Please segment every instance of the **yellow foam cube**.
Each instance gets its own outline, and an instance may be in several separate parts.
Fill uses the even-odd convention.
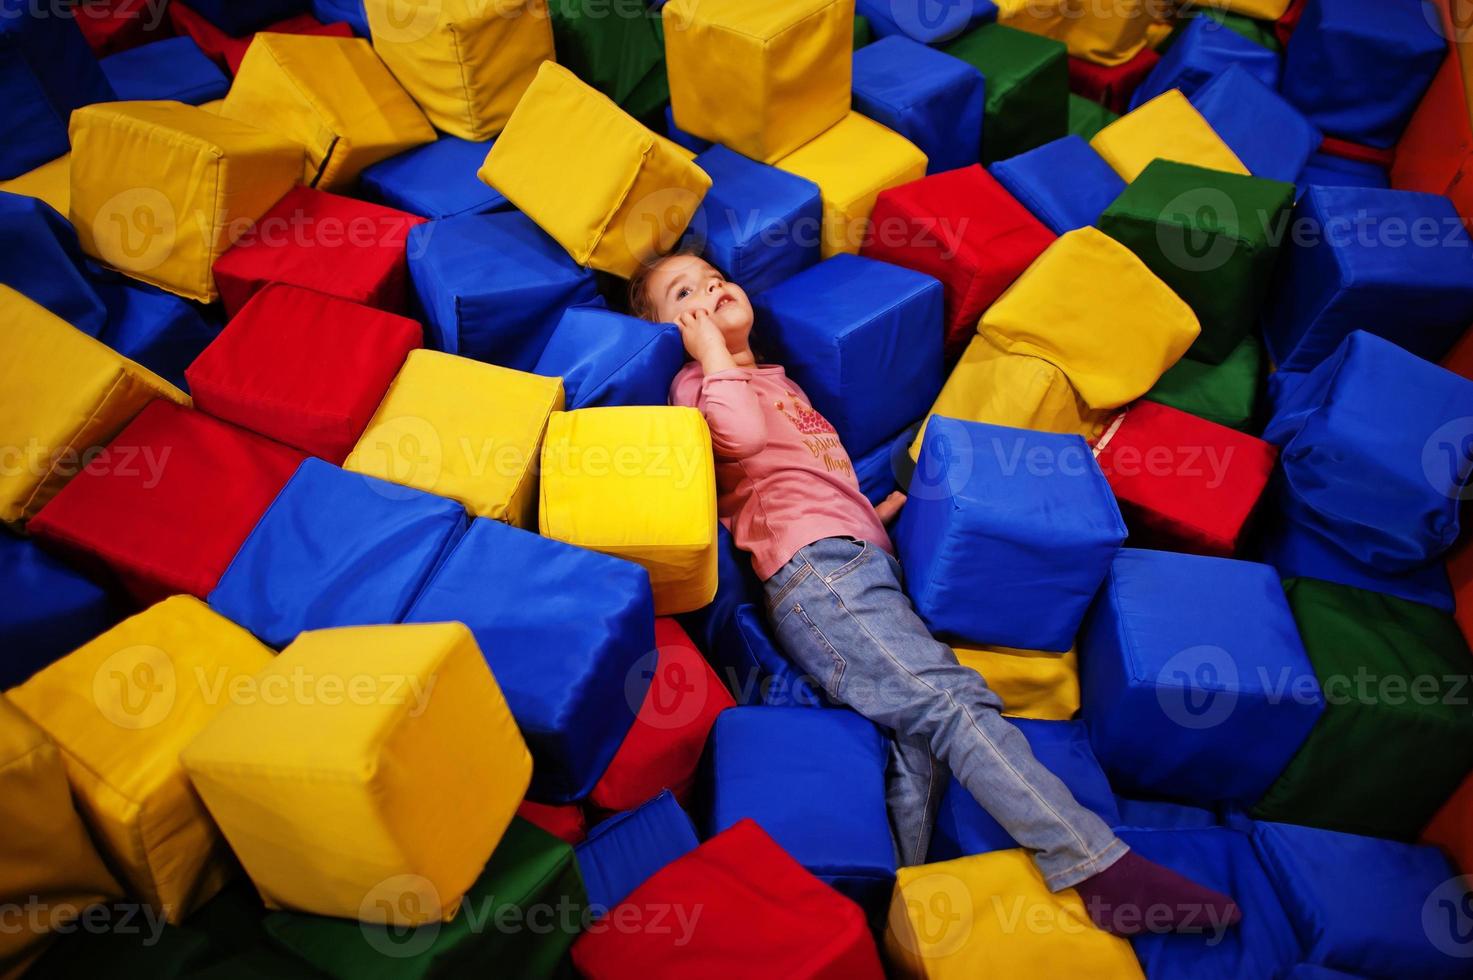
[[[1080,708],[1080,689],[1077,652],[1073,648],[1063,654],[1001,647],[957,647],[952,648],[959,662],[977,671],[1004,702],[1004,713],[1011,716],[1040,720],[1070,720]]]
[[[428,3],[399,0],[367,0],[364,4],[375,50],[438,130],[473,141],[487,141],[500,133],[542,62],[555,60],[553,32],[545,0],[438,0]]]
[[[671,142],[639,124],[609,99],[557,64],[545,62],[478,172],[480,179],[501,192],[571,254],[576,263],[629,278],[644,263],[675,246],[711,185],[710,178]]]
[[[1179,89],[1171,89],[1133,110],[1100,130],[1089,143],[1127,183],[1131,182],[1153,161],[1159,158],[1247,176],[1250,172]]]
[[[216,259],[303,177],[303,146],[285,136],[180,103],[156,101],[94,104],[74,111],[70,117],[71,169],[70,217],[85,252],[126,274],[194,300],[209,302],[219,298],[211,269]]]
[[[189,397],[169,382],[80,331],[10,287],[0,284],[0,346],[6,352],[0,363],[0,446],[10,447],[13,457],[0,470],[0,520],[17,529],[36,514],[87,461],[86,453],[106,445],[148,402],[161,397],[187,406]]]
[[[268,907],[413,927],[451,917],[504,833],[530,782],[532,757],[470,630],[460,622],[344,628],[304,632],[255,678],[256,696],[232,702],[180,755],[196,787]]]
[[[378,57],[368,41],[362,39],[263,32],[251,44],[219,113],[225,117],[267,127],[306,147],[302,182],[329,191],[350,187],[365,167],[417,146],[434,141],[438,136],[427,118]]]
[[[765,163],[774,163],[841,121],[850,111],[851,95],[854,0],[672,0],[662,9],[672,113],[679,128]]]
[[[1247,17],[1263,20],[1277,20],[1288,10],[1291,0],[1197,0],[1196,4],[1197,8],[1216,8]]]
[[[859,113],[850,112],[838,124],[776,163],[777,167],[816,183],[820,187],[823,213],[822,256],[826,258],[841,253],[857,253],[863,243],[878,194],[884,190],[925,177],[928,159],[924,153],[903,137]]]
[[[6,830],[0,836],[0,895],[6,902],[33,903],[42,915],[17,917],[0,931],[0,976],[7,976],[43,943],[49,926],[60,928],[75,920],[81,910],[94,903],[121,899],[123,890],[104,865],[74,807],[62,757],[47,736],[5,697],[0,695],[0,821]]]
[[[657,617],[693,610],[709,604],[716,590],[716,492],[709,429],[696,409],[664,406],[595,407],[552,415],[542,453],[540,527],[543,535],[639,563],[649,572]]]
[[[459,500],[473,514],[524,527],[534,526],[537,497],[536,465],[549,416],[565,406],[562,378],[536,375],[441,352],[412,350],[343,468]]]
[[[898,870],[884,942],[887,962],[898,977],[938,979],[987,977],[1068,977],[1080,980],[1141,980],[1143,974],[1129,941],[1098,929],[1088,918],[1081,898],[1072,888],[1051,894],[1030,857],[1021,849],[1009,849]]]
[[[6,181],[0,181],[0,191],[37,198],[48,204],[64,216],[68,214],[70,205],[70,173],[71,159],[68,153],[19,176]]]
[[[8,693],[13,703],[49,735],[62,752],[74,796],[100,844],[136,895],[176,923],[213,895],[233,872],[224,844],[179,762],[179,753],[238,693],[238,685],[272,662],[272,652],[247,632],[193,597],[177,595],[148,608],[47,667]]]
[[[1133,58],[1151,42],[1151,28],[1160,23],[1152,17],[1152,9],[1157,5],[1146,0],[1115,0],[1107,4],[1081,4],[1068,0],[1003,0],[999,4],[998,22],[1007,26],[1064,42],[1072,56],[1105,66],[1119,65]]]

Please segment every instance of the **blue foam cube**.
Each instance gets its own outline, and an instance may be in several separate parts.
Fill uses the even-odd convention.
[[[73,110],[92,103],[111,101],[116,97],[73,17],[8,0],[0,10],[0,91],[6,96],[0,112],[0,181],[16,177],[69,152],[68,122]]]
[[[1095,224],[1104,210],[1126,189],[1126,183],[1104,159],[1081,137],[1071,134],[989,166],[989,173],[1036,217],[1057,235]]]
[[[1221,827],[1190,829],[1126,829],[1119,836],[1133,851],[1202,885],[1234,899],[1243,911],[1242,923],[1231,928],[1201,916],[1196,924],[1202,931],[1196,934],[1147,932],[1131,940],[1146,976],[1158,980],[1236,980],[1284,976],[1301,958],[1299,939],[1247,834]]]
[[[192,38],[181,36],[156,41],[110,55],[101,59],[101,68],[118,99],[123,101],[168,100],[197,105],[224,97],[231,84],[226,75],[200,48]]]
[[[752,297],[820,261],[822,206],[818,186],[808,180],[752,160],[716,144],[700,154],[694,162],[712,178],[712,184],[685,233],[684,245],[699,249],[709,261]]]
[[[668,138],[696,154],[702,153],[716,145],[709,141],[689,133],[679,128],[674,121],[672,106],[666,106],[665,110],[666,122],[666,130]]]
[[[1061,652],[1072,648],[1078,628],[1127,532],[1111,489],[1083,438],[931,416],[894,535],[914,606],[932,631],[972,643]]]
[[[467,524],[464,508],[458,502],[342,469],[315,457],[305,459],[255,526],[207,599],[214,610],[249,630],[270,646],[283,649],[302,631],[343,626],[397,623]]]
[[[685,352],[678,328],[672,324],[655,324],[608,310],[600,306],[575,306],[564,312],[533,370],[536,374],[562,377],[567,410],[614,405],[667,405],[671,383],[684,362]]]
[[[1360,976],[1436,978],[1467,978],[1473,950],[1473,901],[1466,893],[1466,880],[1458,876],[1444,855],[1435,848],[1292,825],[1262,822],[1253,829],[1252,841],[1310,963]]]
[[[1181,29],[1167,51],[1133,93],[1129,106],[1132,110],[1171,89],[1178,89],[1188,98],[1227,68],[1235,67],[1252,76],[1270,90],[1277,89],[1280,71],[1279,55],[1210,17],[1197,16]]]
[[[274,23],[310,11],[312,4],[307,0],[190,0],[188,6],[227,34],[237,38],[253,33]]]
[[[614,815],[590,829],[585,840],[574,847],[574,854],[593,914],[602,915],[617,905],[651,876],[673,861],[695,849],[699,843],[693,824],[670,791],[666,790],[637,808]]]
[[[1440,560],[1433,560],[1415,568],[1396,571],[1385,571],[1356,560],[1308,525],[1298,522],[1284,512],[1271,512],[1266,516],[1261,534],[1259,559],[1276,569],[1282,579],[1312,578],[1402,598],[1451,613],[1455,608],[1455,598],[1445,566]]]
[[[852,459],[866,455],[927,412],[943,383],[943,290],[939,281],[922,273],[854,255],[839,254],[812,267],[753,298],[756,319],[754,340],[767,356],[781,364],[833,426]]]
[[[992,0],[951,0],[939,4],[931,0],[856,0],[856,12],[867,18],[876,37],[884,38],[898,34],[925,44],[937,44],[955,38],[981,24],[997,20],[998,9]]]
[[[1278,369],[1308,371],[1329,355],[1353,329],[1369,330],[1431,361],[1439,361],[1473,319],[1473,244],[1450,200],[1441,195],[1407,191],[1315,186],[1303,193],[1293,212],[1293,229],[1264,318],[1264,339]]]
[[[852,461],[861,491],[870,502],[877,505],[891,493],[901,488],[897,472],[897,452],[904,454],[909,443],[909,438],[902,442],[897,438],[883,442],[869,453]],[[903,435],[914,436],[914,432],[909,426]]]
[[[324,24],[343,22],[348,24],[358,37],[371,38],[371,32],[367,19],[364,0],[312,0],[311,7],[313,16]]]
[[[711,732],[708,752],[710,799],[708,834],[719,833],[745,818],[753,819],[805,868],[873,913],[887,905],[894,883],[896,857],[886,805],[886,770],[890,743],[875,725],[853,711],[822,711],[767,706],[731,708],[719,715]]]
[[[534,757],[534,772],[529,797],[550,804],[586,798],[623,742],[646,695],[656,654],[653,601],[647,572],[637,564],[577,547],[481,517],[473,523],[424,588],[403,620],[407,622],[459,621],[471,628]]]
[[[435,220],[469,214],[479,214],[508,209],[511,205],[501,193],[480,180],[476,175],[495,140],[477,142],[442,134],[433,142],[418,146],[368,167],[361,174],[362,186],[376,199],[394,208]]]
[[[422,224],[411,230],[407,244],[409,271],[427,324],[426,341],[436,349],[523,371],[532,371],[562,314],[572,306],[595,302],[598,295],[593,271],[578,266],[561,247],[521,211],[510,210],[489,214],[463,215]]]
[[[1255,802],[1294,756],[1323,710],[1324,699],[1275,570],[1261,563],[1125,548],[1117,556],[1080,637],[1082,717],[1087,721],[1095,751],[1117,790],[1196,802]]]
[[[0,607],[0,690],[16,686],[41,669],[111,628],[122,616],[122,606],[103,587],[60,560],[41,550],[33,541],[0,529],[0,587],[7,599]]]
[[[1125,827],[1166,830],[1216,827],[1221,823],[1218,813],[1213,809],[1166,801],[1133,799],[1117,796],[1116,801],[1119,813],[1117,828]]]
[[[1310,0],[1287,48],[1281,83],[1281,92],[1327,135],[1384,149],[1394,145],[1448,51],[1436,10],[1422,0]]]
[[[928,156],[928,174],[970,166],[980,161],[986,85],[982,73],[968,63],[907,37],[890,35],[854,52],[852,93],[854,109],[906,138]]]
[[[98,338],[117,352],[143,365],[179,387],[188,390],[184,371],[219,334],[223,325],[214,318],[209,307],[201,307],[175,295],[120,274],[91,265],[93,286],[108,309],[108,323]]]
[[[1314,186],[1345,187],[1390,188],[1390,179],[1386,169],[1369,161],[1353,160],[1317,152],[1309,157],[1295,181],[1302,191]]]
[[[1079,803],[1112,825],[1119,822],[1119,813],[1109,784],[1091,748],[1084,723],[1075,721],[1047,721],[1013,718],[1010,722],[1022,733],[1036,758],[1062,781]],[[938,810],[927,861],[936,862],[1020,846],[953,775]]]
[[[106,307],[91,285],[87,268],[88,260],[82,252],[76,232],[66,218],[43,201],[29,196],[0,192],[0,245],[4,248],[5,261],[0,264],[0,281],[94,338],[104,330],[108,315]]]
[[[1241,66],[1232,65],[1192,94],[1190,101],[1212,128],[1254,176],[1293,184],[1323,141],[1323,134],[1297,109],[1274,90]]]

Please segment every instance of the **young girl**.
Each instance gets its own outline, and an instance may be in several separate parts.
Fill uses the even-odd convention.
[[[784,652],[833,698],[894,733],[887,801],[901,865],[925,863],[935,811],[952,772],[1018,843],[1031,852],[1050,890],[1077,889],[1093,922],[1111,932],[1221,929],[1239,919],[1233,902],[1131,852],[1101,819],[1078,803],[1064,784],[1036,760],[1022,734],[999,713],[1003,703],[975,670],[961,666],[950,648],[931,637],[901,588],[902,573],[885,528],[906,499],[898,491],[874,508],[860,491],[848,456],[831,426],[778,364],[758,363],[748,343],[754,312],[744,291],[695,253],[678,252],[652,263],[630,282],[630,306],[638,317],[677,324],[691,359],[672,382],[671,403],[700,409],[709,426],[716,464],[719,515],[764,582],[768,612]]]

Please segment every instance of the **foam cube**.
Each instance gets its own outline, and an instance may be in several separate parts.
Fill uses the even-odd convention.
[[[1263,496],[1277,458],[1277,448],[1264,441],[1155,402],[1143,401],[1127,410],[1119,426],[1096,447],[1098,464],[1108,479],[1129,528],[1133,546],[1229,558],[1238,553],[1249,520]]]
[[[1072,649],[1063,654],[1053,652],[1001,647],[974,647],[954,646],[953,652],[961,664],[977,670],[989,686],[1003,701],[1003,713],[1013,717],[1045,721],[1068,721],[1078,712],[1080,702],[1077,650]]]
[[[712,186],[686,232],[687,244],[700,249],[705,258],[754,296],[819,261],[823,215],[820,190],[813,182],[753,161],[722,146],[712,146],[697,156],[694,163],[711,176]]]
[[[650,574],[657,616],[697,609],[710,601],[716,590],[715,481],[709,430],[698,410],[678,407],[634,406],[593,408],[552,414],[542,447],[539,528],[543,535],[642,564]]]
[[[530,779],[531,758],[469,628],[457,623],[338,628],[304,633],[261,670],[254,681],[263,695],[226,706],[181,752],[181,761],[199,794],[269,908],[357,918],[383,926],[415,926],[452,917],[508,826]],[[308,678],[307,695],[285,698],[266,695],[275,686],[298,684]],[[479,751],[462,751],[472,738]]]
[[[76,12],[76,22],[94,54],[100,58],[148,43],[167,34],[162,19],[148,8],[145,0],[104,0]]]
[[[8,928],[0,942],[0,969],[19,977],[27,960],[44,944],[50,931],[63,932],[89,905],[122,899],[122,888],[105,866],[73,804],[64,755],[39,727],[5,697],[0,695],[0,807],[8,830],[0,849],[0,892],[47,912],[40,923],[21,921]]]
[[[976,643],[1056,651],[1068,651],[1087,609],[1126,533],[1109,487],[1080,436],[1042,433],[933,416],[929,423],[905,507],[894,532],[913,605],[932,631]],[[974,561],[976,554],[990,555],[987,562]]]
[[[302,181],[309,186],[333,191],[353,186],[364,167],[436,139],[434,128],[364,39],[263,33],[250,45],[220,112],[223,117],[262,124],[307,148]]]
[[[997,17],[997,7],[989,0],[969,0],[939,9],[930,8],[922,0],[856,0],[856,8],[862,19],[867,20],[876,38],[886,38],[898,34],[932,46],[951,39]]]
[[[29,465],[11,465],[0,478],[0,519],[16,530],[43,508],[94,453],[108,442],[155,397],[186,404],[186,394],[145,368],[121,356],[6,285],[0,284],[0,331],[7,353],[0,378],[7,395],[0,413],[0,442],[23,450]]]
[[[260,927],[273,946],[291,952],[294,966],[311,965],[310,976],[352,980],[387,970],[411,977],[438,977],[469,970],[483,972],[509,971],[519,976],[552,976],[565,961],[582,917],[566,911],[584,909],[588,900],[571,846],[524,820],[513,819],[481,873],[466,893],[463,912],[448,921],[410,929],[342,918],[285,912],[267,914]]]
[[[582,804],[541,804],[525,799],[517,811],[517,817],[570,844],[576,844],[587,836],[587,820]]]
[[[1156,800],[1133,800],[1118,796],[1116,801],[1120,812],[1119,822],[1115,825],[1117,829],[1133,828],[1155,830],[1173,830],[1215,828],[1221,825],[1217,806],[1209,808]],[[1230,805],[1222,809],[1232,810]]]
[[[1134,181],[1153,160],[1160,158],[1226,172],[1247,175],[1249,171],[1181,92],[1172,89],[1143,104],[1102,129],[1091,139],[1090,144],[1128,183]]]
[[[655,621],[655,658],[642,657],[637,668],[641,676],[649,672],[649,685],[632,726],[589,796],[589,803],[606,811],[628,810],[668,787],[682,803],[692,796],[697,769],[711,729],[720,713],[735,705],[729,692],[676,620],[661,617]]]
[[[1099,229],[1128,247],[1165,283],[1193,308],[1202,330],[1188,353],[1199,360],[1220,364],[1255,327],[1279,257],[1279,246],[1295,193],[1294,186],[1160,159],[1149,164],[1099,218]]]
[[[506,126],[519,100],[532,84],[540,64],[554,60],[554,40],[545,0],[507,0],[493,6],[468,0],[449,0],[407,11],[398,8],[394,0],[365,0],[366,17],[376,53],[440,131],[477,142],[493,138]]]
[[[1068,120],[1067,133],[1089,141],[1101,130],[1119,118],[1119,114],[1105,106],[1093,101],[1071,93],[1068,99]]]
[[[1450,613],[1454,611],[1455,600],[1446,571],[1438,558],[1408,570],[1389,571],[1356,560],[1308,524],[1277,508],[1282,499],[1275,499],[1265,510],[1259,541],[1260,560],[1274,566],[1282,578],[1312,578],[1397,597]]]
[[[176,33],[191,38],[210,59],[233,75],[239,73],[246,54],[258,33],[286,34],[331,37],[347,39],[354,37],[351,27],[344,23],[324,23],[309,14],[298,14],[268,23],[257,29],[238,35],[227,33],[180,1],[168,5],[168,14]]]
[[[1387,171],[1381,166],[1370,162],[1350,160],[1321,153],[1315,153],[1308,158],[1297,179],[1297,183],[1303,188],[1315,186],[1346,187],[1358,187],[1388,189],[1391,185]]]
[[[43,670],[6,696],[48,734],[60,749],[76,799],[96,838],[135,894],[176,925],[233,874],[215,827],[175,757],[229,702],[222,692],[235,690],[273,661],[270,652],[246,632],[190,596],[173,596],[127,620]]]
[[[935,175],[882,192],[877,198],[872,218],[872,232],[866,242],[863,254],[934,276],[945,286],[946,311],[945,332],[947,354],[955,355],[974,331],[979,317],[1055,239],[1053,234],[979,165]]]
[[[1189,99],[1201,88],[1231,66],[1245,72],[1271,90],[1277,89],[1280,67],[1278,54],[1226,27],[1210,17],[1198,16],[1189,21],[1175,36],[1169,49],[1133,94],[1130,105],[1131,110],[1169,90],[1176,89]]]
[[[672,324],[657,325],[596,306],[574,306],[564,311],[532,371],[543,376],[562,378],[568,410],[609,405],[658,405],[667,403],[669,387],[684,362],[685,352],[678,328]]]
[[[848,0],[673,0],[663,8],[671,105],[675,122],[685,131],[723,145],[762,163],[775,163],[841,121],[849,113],[854,4]]]
[[[983,976],[1068,976],[1118,980],[1144,977],[1128,941],[1101,931],[1089,921],[1082,899],[1072,888],[1051,894],[1026,851],[1005,850],[899,870],[884,942],[886,957],[896,977],[944,979]],[[1035,923],[1021,930],[1018,923]]]
[[[1253,843],[1289,917],[1309,962],[1366,976],[1409,976],[1445,978],[1466,976],[1470,946],[1466,930],[1466,882],[1456,877],[1446,858],[1434,849],[1283,824],[1261,823],[1253,829]]]
[[[303,458],[300,452],[161,398],[150,403],[31,520],[28,530],[45,544],[89,567],[107,570],[139,603],[148,604],[178,592],[204,598],[217,582],[236,551]]]
[[[1010,194],[1020,202],[1055,235],[1095,224],[1101,214],[1125,189],[1126,185],[1108,164],[1081,137],[1069,135],[994,164],[988,168],[990,175]],[[1071,175],[1067,182],[1057,179],[1064,173]]]
[[[1069,96],[1067,49],[1063,43],[998,24],[984,24],[941,47],[944,52],[970,64],[984,75],[987,83],[983,130],[982,162],[987,164],[1010,157],[1064,136],[1068,132]]]
[[[942,285],[931,277],[884,262],[847,254],[834,256],[755,297],[756,343],[772,358],[785,365],[792,379],[809,395],[815,408],[832,422],[847,450],[861,456],[888,442],[895,432],[924,414],[942,385]]]
[[[1209,365],[1186,356],[1169,368],[1143,397],[1197,416],[1211,422],[1244,432],[1256,432],[1258,395],[1263,367],[1263,348],[1256,336],[1250,334],[1219,365]]]
[[[1364,188],[1311,186],[1293,211],[1295,226],[1322,229],[1317,235],[1295,236],[1286,252],[1285,264],[1264,319],[1264,337],[1278,368],[1305,372],[1327,357],[1352,330],[1369,330],[1431,361],[1440,360],[1473,319],[1473,246],[1450,201],[1441,195]]]
[[[1287,47],[1281,90],[1315,125],[1330,135],[1376,147],[1391,147],[1395,142],[1443,60],[1447,43],[1439,31],[1437,19],[1426,14],[1422,3],[1397,3],[1384,6],[1364,0],[1316,0],[1305,5],[1303,18],[1295,32],[1296,43]],[[1377,71],[1366,71],[1366,65],[1377,65]]]
[[[903,36],[891,36],[869,45],[854,55],[853,64],[853,99],[855,109],[909,140],[928,157],[928,171],[934,173],[976,164],[981,153],[985,90],[983,74],[969,64]]]
[[[430,219],[437,219],[506,209],[510,206],[504,196],[481,181],[476,174],[490,149],[490,141],[475,142],[442,134],[436,141],[408,150],[368,167],[361,175],[362,186],[374,197],[389,206]]]
[[[578,266],[559,245],[519,211],[469,215],[433,222],[411,233],[409,271],[428,325],[430,343],[440,350],[525,371],[533,368],[565,310],[576,305],[597,302],[595,274]]]
[[[185,372],[188,366],[218,335],[221,324],[214,311],[157,288],[140,283],[125,275],[100,268],[90,265],[93,287],[108,309],[109,321],[100,338],[117,352],[143,365],[178,387],[186,388]]]
[[[1110,785],[1091,748],[1084,723],[1069,721],[1033,721],[1014,718],[1013,723],[1025,737],[1029,748],[1040,763],[1061,780],[1078,803],[1112,825],[1119,823],[1120,815]],[[978,854],[1015,848],[1019,845],[955,777],[951,776],[937,812],[935,825],[927,860],[932,863]]]
[[[100,62],[102,70],[119,101],[172,100],[196,105],[224,97],[230,85],[229,80],[191,38],[176,36],[108,56]]]
[[[900,488],[899,478],[895,467],[896,441],[900,442],[899,452],[903,455],[911,440],[910,426],[900,436],[889,438],[865,455],[852,460],[855,476],[862,494],[873,504],[878,504],[890,494]]]
[[[419,347],[421,330],[417,322],[292,285],[271,284],[257,293],[185,372],[197,408],[333,463],[341,463],[353,448],[410,351]]]
[[[662,109],[670,100],[664,60],[664,36],[659,12],[637,7],[632,15],[624,12],[611,16],[608,9],[584,0],[550,0],[547,11],[551,18],[554,43],[559,62],[602,92],[636,118],[644,118]]]
[[[72,567],[41,550],[35,542],[0,530],[0,586],[11,599],[0,618],[0,643],[6,652],[0,660],[0,689],[16,686],[40,669],[111,627],[119,617],[118,604],[107,590]]]
[[[1162,57],[1149,47],[1145,47],[1128,61],[1114,65],[1103,65],[1070,55],[1068,62],[1068,72],[1071,97],[1079,97],[1115,114],[1127,111],[1133,93],[1157,65]]]
[[[1230,929],[1199,914],[1199,935],[1150,932],[1134,938],[1132,944],[1148,977],[1188,976],[1226,980],[1242,977],[1283,976],[1301,957],[1299,938],[1280,902],[1275,886],[1261,865],[1250,838],[1244,833],[1220,827],[1175,829],[1125,829],[1120,836],[1135,852],[1202,885],[1232,897],[1245,912],[1241,923]]]
[[[1443,850],[1460,872],[1466,875],[1469,868],[1473,868],[1473,834],[1468,833],[1473,824],[1473,774],[1469,775],[1441,806],[1421,833],[1419,840],[1423,843],[1435,845]]]
[[[1356,563],[1390,574],[1421,569],[1448,549],[1459,534],[1458,499],[1473,466],[1456,444],[1463,419],[1473,414],[1473,383],[1425,361],[1385,340],[1357,329],[1327,359],[1279,398],[1263,438],[1281,447],[1283,477],[1276,487],[1276,498],[1284,516],[1309,528]]]
[[[805,868],[873,914],[883,910],[893,885],[897,859],[886,809],[886,765],[890,741],[868,719],[849,711],[815,711],[803,708],[743,707],[723,712],[712,729],[709,756],[710,788],[709,831],[718,834],[745,819],[753,819]],[[825,759],[824,765],[815,770],[813,759]]]
[[[100,337],[108,317],[108,310],[92,285],[76,233],[63,215],[41,200],[30,196],[3,192],[0,196],[0,233],[7,247],[5,268],[0,269],[0,283],[14,290],[89,336]]]
[[[478,519],[435,569],[404,617],[407,622],[459,621],[470,627],[534,756],[535,772],[531,793],[537,801],[559,803],[585,798],[602,775],[630,729],[650,679],[640,670],[656,651],[652,601],[647,574],[636,565],[553,541],[494,521]],[[567,615],[549,615],[550,596],[559,596]]]
[[[14,7],[7,10],[0,36],[0,65],[7,81],[8,104],[0,125],[0,179],[13,179],[67,152],[69,144],[66,122],[71,111],[93,103],[110,101],[116,97],[73,17],[42,13],[39,8]]]
[[[1473,766],[1472,718],[1459,701],[1472,676],[1467,645],[1450,614],[1417,603],[1315,579],[1292,579],[1285,586],[1304,645],[1325,690],[1326,709],[1314,731],[1253,811],[1255,816],[1383,837],[1412,839]]]
[[[283,488],[241,546],[208,598],[212,608],[247,628],[272,647],[283,648],[305,630],[398,622],[465,528],[466,516],[458,502],[346,471],[316,458],[307,458]]]
[[[1128,0],[1095,8],[1079,8],[1060,3],[1020,3],[1015,0],[1007,0],[999,6],[998,22],[1034,34],[1058,39],[1066,44],[1071,56],[1106,65],[1127,63],[1149,44],[1153,36],[1160,34],[1163,28],[1157,8],[1143,0]]]
[[[0,191],[31,197],[46,203],[63,216],[69,213],[70,193],[70,154],[67,153],[9,180],[0,181]]]
[[[1326,704],[1273,569],[1257,563],[1125,548],[1118,554],[1081,634],[1083,712],[1097,756],[1118,790],[1188,800],[1253,802],[1266,790],[1305,740]]]
[[[652,875],[609,913],[610,922],[630,921],[624,910],[663,907],[702,908],[702,914],[685,929],[589,929],[573,946],[573,963],[581,975],[591,978],[677,978],[718,963],[726,971],[752,971],[772,975],[834,976],[877,980],[884,975],[875,945],[860,908],[809,873],[752,820],[743,820]]]
[[[694,827],[671,793],[666,790],[639,807],[611,817],[593,828],[584,842],[575,848],[578,866],[587,889],[591,912],[598,917],[626,898],[628,894],[665,866],[695,849],[700,844]]]
[[[1260,178],[1289,182],[1295,181],[1324,139],[1320,131],[1273,88],[1242,67],[1233,64],[1191,94],[1190,102],[1251,173]]]
[[[629,278],[648,259],[669,250],[679,240],[712,180],[668,141],[633,120],[603,95],[554,62],[544,62],[479,172],[480,178],[506,196],[564,248],[578,264]]]
[[[314,17],[325,24],[346,23],[356,35],[362,37],[371,37],[371,31],[368,23],[364,0],[312,0],[311,7]]]
[[[244,35],[260,30],[272,22],[301,12],[306,5],[302,0],[222,0],[191,0],[190,8],[225,33],[235,36]]]
[[[70,216],[86,252],[120,271],[190,299],[208,303],[219,296],[211,266],[302,177],[303,147],[286,137],[191,106],[169,102],[133,102],[88,106],[74,113],[69,124],[72,144]]]
[[[913,144],[863,115],[851,111],[842,121],[774,164],[779,168],[817,184],[821,191],[823,214],[821,254],[824,259],[843,252],[857,253],[869,237],[871,215],[880,192],[920,179],[925,174],[927,159]]]
[[[563,408],[563,391],[560,381],[433,351],[412,351],[344,465],[345,469],[459,500],[473,515],[529,527],[537,502],[536,460],[550,414]]]

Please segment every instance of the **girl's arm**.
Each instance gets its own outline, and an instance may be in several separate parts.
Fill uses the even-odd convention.
[[[766,424],[756,397],[750,386],[750,376],[747,370],[737,366],[719,331],[703,311],[682,315],[678,322],[687,351],[702,365],[703,378],[686,378],[672,394],[674,403],[698,408],[707,421],[715,454],[725,459],[742,460],[760,452],[766,447]]]

